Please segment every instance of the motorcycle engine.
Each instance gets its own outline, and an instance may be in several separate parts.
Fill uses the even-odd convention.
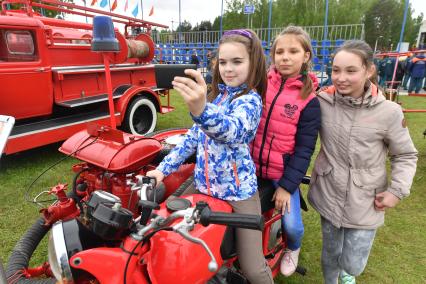
[[[122,207],[120,199],[112,194],[104,191],[97,191],[92,193],[91,197],[88,203],[87,210],[87,216],[89,220],[89,228],[98,236],[105,240],[120,240],[126,235],[127,235],[133,223],[133,213],[127,209]]]

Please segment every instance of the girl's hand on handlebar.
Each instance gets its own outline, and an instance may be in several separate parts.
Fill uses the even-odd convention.
[[[172,83],[175,90],[179,92],[188,106],[189,110],[193,115],[197,117],[201,115],[204,110],[206,103],[207,86],[200,72],[196,70],[190,69],[186,69],[184,73],[192,78],[180,77],[175,77]]]
[[[148,171],[146,174],[146,176],[151,177],[156,179],[156,181],[157,185],[162,182],[164,178],[164,174],[160,171],[155,169],[156,170]]]

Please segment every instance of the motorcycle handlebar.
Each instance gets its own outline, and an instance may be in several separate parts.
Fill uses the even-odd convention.
[[[212,212],[208,206],[201,211],[200,219],[199,224],[200,222],[203,226],[207,226],[210,224],[215,224],[224,225],[241,228],[257,230],[262,231],[264,227],[264,220],[263,216],[258,215],[244,214],[231,213],[219,212]]]

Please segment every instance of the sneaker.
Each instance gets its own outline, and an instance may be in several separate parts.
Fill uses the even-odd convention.
[[[280,268],[281,273],[285,276],[287,277],[293,274],[296,270],[298,263],[298,259],[300,251],[300,248],[294,251],[290,250],[286,251],[281,261]]]
[[[355,277],[349,274],[342,270],[339,276],[339,284],[356,284]]]

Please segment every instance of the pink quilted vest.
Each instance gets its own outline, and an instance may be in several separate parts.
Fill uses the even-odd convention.
[[[290,155],[294,153],[295,143],[295,137],[301,112],[311,100],[315,97],[314,91],[304,101],[299,95],[303,84],[300,80],[301,75],[293,78],[289,78],[283,82],[281,75],[273,66],[268,73],[268,84],[265,107],[262,112],[261,120],[252,147],[252,156],[256,165],[257,175],[267,179],[277,180],[282,177],[284,168],[284,161],[286,154]],[[314,83],[314,90],[318,84],[316,76],[312,73],[308,73]]]

